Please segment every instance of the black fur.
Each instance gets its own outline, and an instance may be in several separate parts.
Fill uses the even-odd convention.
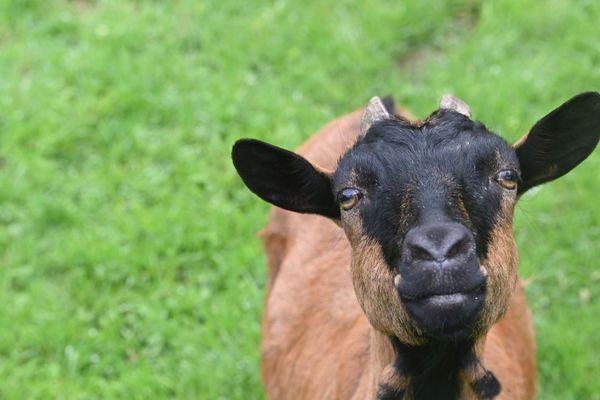
[[[454,400],[458,398],[460,388],[459,373],[464,366],[466,358],[472,353],[473,342],[468,340],[456,342],[438,342],[414,347],[405,345],[392,337],[392,342],[400,359],[398,363],[401,367],[401,373],[410,376],[410,389],[414,400]]]
[[[263,199],[277,206],[296,212],[320,214],[332,218],[339,218],[340,214],[339,208],[335,202],[331,187],[330,178],[314,168],[308,161],[293,152],[253,139],[243,139],[236,142],[232,150],[232,158],[235,167],[249,189]]]
[[[492,399],[500,394],[501,386],[499,382],[495,376],[488,370],[483,377],[470,384],[474,392],[482,399]]]
[[[523,193],[532,187],[557,178],[567,173],[585,159],[595,148],[600,138],[600,93],[588,92],[576,96],[569,100],[536,123],[530,131],[527,141],[515,149],[521,164],[523,184],[519,186],[519,194]]]
[[[407,346],[394,337],[389,337],[397,356],[393,366],[399,376],[409,380],[409,388],[395,388],[388,382],[380,383],[377,394],[377,400],[394,400],[401,399],[406,392],[410,392],[414,400],[457,400],[461,389],[460,374],[467,369],[484,368],[474,352],[474,340],[465,340],[453,342],[445,342],[439,341],[420,346]],[[470,383],[475,394],[482,400],[492,399],[501,393],[501,385],[492,372],[484,370],[485,374],[480,378]]]
[[[405,392],[404,390],[396,388],[386,384],[380,384],[377,391],[376,400],[402,400],[404,396]]]
[[[427,302],[405,302],[408,312],[433,337],[458,339],[468,337],[480,313],[486,288],[476,289],[485,284],[485,278],[479,270],[479,262],[487,256],[490,235],[495,226],[504,190],[493,179],[500,169],[519,170],[517,157],[509,144],[489,131],[481,124],[451,110],[440,110],[432,115],[424,125],[414,125],[401,120],[390,120],[376,123],[358,143],[341,160],[333,179],[335,192],[351,186],[361,190],[364,196],[355,212],[359,212],[365,234],[379,243],[389,268],[400,271],[403,278],[401,291],[413,293],[440,292],[435,294],[463,292],[466,287],[475,290],[467,300],[453,308],[457,313],[445,314],[443,308],[432,309]],[[467,227],[474,237],[476,257],[468,267],[455,269],[451,275],[435,267],[429,274],[422,268],[416,268],[402,251],[405,236],[410,229],[432,223],[452,223]],[[468,215],[464,215],[459,206],[461,200]],[[402,218],[403,207],[408,220]]]
[[[490,233],[494,226],[499,208],[502,191],[491,179],[497,171],[496,152],[500,152],[505,167],[518,170],[518,160],[509,145],[502,139],[486,130],[482,124],[476,123],[461,114],[448,110],[440,110],[431,118],[431,122],[418,127],[402,120],[385,121],[375,124],[359,142],[342,158],[334,178],[334,190],[340,190],[348,185],[356,185],[365,192],[366,203],[361,206],[361,217],[367,234],[381,244],[387,261],[391,268],[398,267],[402,238],[411,225],[400,226],[400,204],[406,196],[410,196],[411,206],[410,216],[413,223],[422,223],[431,215],[467,225],[472,225],[475,231],[478,255],[482,258],[486,255]],[[468,221],[460,213],[456,205],[460,195],[469,214]],[[357,181],[351,181],[352,176],[358,176]]]
[[[382,102],[386,110],[390,115],[394,115],[396,113],[395,108],[395,102],[392,96],[384,96],[386,97],[382,98]]]

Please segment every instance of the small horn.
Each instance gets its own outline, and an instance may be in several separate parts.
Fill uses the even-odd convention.
[[[390,119],[391,117],[380,98],[376,96],[371,98],[365,110],[361,120],[360,128],[361,132],[361,136],[364,136],[369,129],[375,122],[383,120]]]
[[[455,111],[470,118],[471,118],[471,113],[470,108],[465,102],[458,98],[454,96],[450,95],[445,95],[441,98],[439,108],[442,109],[450,109]]]

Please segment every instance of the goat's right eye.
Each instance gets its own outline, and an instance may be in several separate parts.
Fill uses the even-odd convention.
[[[519,180],[519,176],[516,171],[512,170],[502,170],[497,173],[494,179],[499,185],[505,189],[509,190],[513,190],[517,188],[518,180]]]
[[[358,189],[352,188],[346,188],[339,192],[337,197],[338,203],[343,210],[349,210],[355,206],[359,202],[362,197],[362,193]]]

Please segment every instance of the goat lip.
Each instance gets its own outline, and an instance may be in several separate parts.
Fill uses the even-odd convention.
[[[443,303],[448,304],[466,300],[469,297],[473,297],[477,298],[478,295],[483,295],[485,292],[485,280],[475,287],[464,290],[453,291],[434,293],[429,293],[413,295],[399,292],[400,298],[406,302],[419,302],[426,301],[435,304],[441,304]]]
[[[469,298],[466,294],[460,292],[456,293],[447,295],[434,295],[429,297],[425,299],[428,303],[434,306],[439,307],[452,306],[464,302]]]

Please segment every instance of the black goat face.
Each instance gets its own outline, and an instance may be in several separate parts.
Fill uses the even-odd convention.
[[[333,179],[333,188],[342,207],[341,220],[350,237],[366,238],[379,248],[385,267],[394,277],[394,284],[404,309],[418,330],[428,336],[456,338],[475,333],[478,323],[489,311],[495,314],[484,319],[496,320],[506,307],[493,307],[499,300],[492,297],[486,306],[486,294],[495,297],[501,296],[508,298],[516,280],[516,253],[510,229],[513,204],[516,199],[520,170],[516,153],[504,140],[490,132],[482,125],[453,110],[441,109],[423,123],[417,125],[398,119],[389,119],[375,123],[341,160]],[[489,248],[499,231],[509,239],[508,259],[495,262],[502,264],[500,268],[488,268],[490,261]],[[350,207],[343,207],[349,194],[356,202]]]

